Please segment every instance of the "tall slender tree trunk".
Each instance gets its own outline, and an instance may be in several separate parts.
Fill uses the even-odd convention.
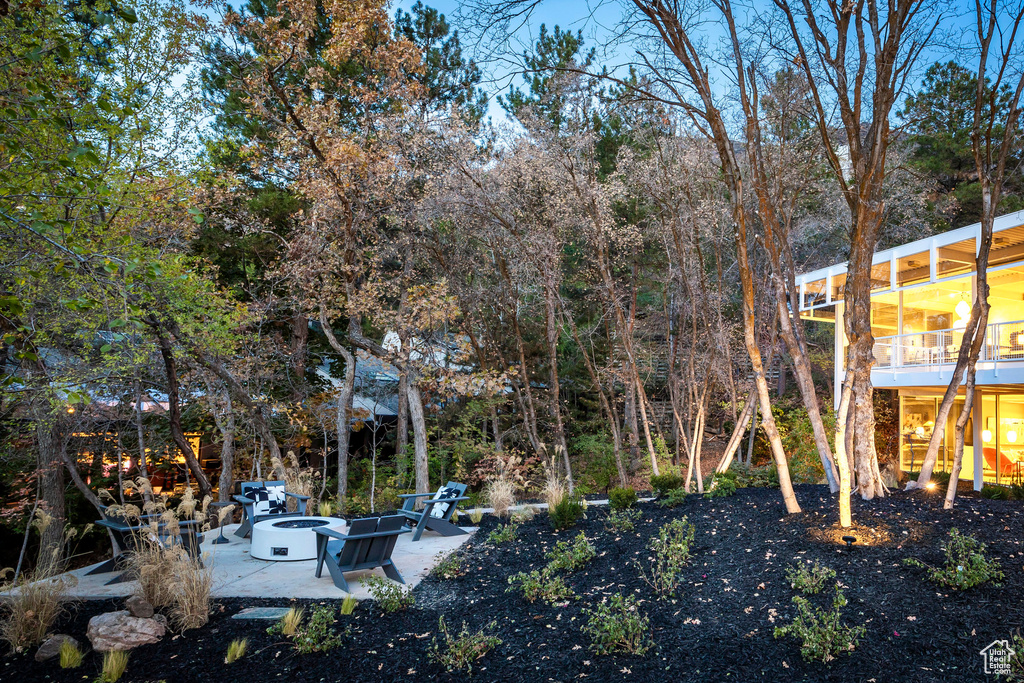
[[[563,460],[569,493],[573,492],[575,488],[562,417],[560,402],[560,385],[558,369],[558,347],[559,327],[557,323],[556,303],[557,295],[554,283],[550,281],[550,274],[545,284],[545,302],[546,336],[549,358],[550,410],[555,430],[555,450],[559,451]]]
[[[36,414],[37,468],[40,484],[39,491],[50,521],[41,531],[36,567],[58,570],[63,553],[63,534],[66,521],[64,471],[62,452],[67,445],[60,424],[59,417],[52,414],[46,414],[41,407]]]
[[[407,373],[400,371],[398,389],[398,400],[396,434],[396,473],[400,481],[406,481],[406,462],[409,439],[408,435],[409,413],[408,388],[408,378]]]
[[[416,493],[425,493],[430,491],[427,434],[422,396],[414,377],[411,377],[408,386],[410,416],[413,428],[415,457],[414,461]]]
[[[340,343],[327,319],[326,312],[321,311],[320,318],[321,326],[333,350],[341,356],[345,364],[345,374],[337,393],[336,418],[338,483],[336,491],[340,508],[343,512],[347,495],[348,465],[351,433],[350,418],[352,414],[356,368],[356,356],[352,351]],[[356,324],[350,318],[350,326]]]

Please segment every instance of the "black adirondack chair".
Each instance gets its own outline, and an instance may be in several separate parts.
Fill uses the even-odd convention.
[[[285,482],[281,480],[261,482],[240,482],[241,495],[236,495],[232,498],[242,507],[243,517],[239,528],[235,531],[235,535],[242,538],[249,536],[252,526],[258,522],[273,517],[304,516],[309,496],[288,492],[285,488]],[[286,502],[288,497],[296,499],[298,504],[298,512],[288,512]]]
[[[411,531],[403,528],[404,518],[398,515],[354,520],[349,526],[347,535],[328,528],[318,527],[312,529],[317,535],[317,564],[315,576],[320,579],[325,563],[336,586],[346,592],[351,592],[343,573],[380,567],[389,579],[405,584],[404,580],[392,561],[391,556],[399,535]]]
[[[420,540],[424,530],[429,529],[445,536],[463,535],[468,534],[450,521],[460,501],[469,500],[465,495],[466,485],[450,481],[435,493],[403,494],[399,496],[404,499],[403,507],[399,512],[414,531],[413,542]],[[426,496],[433,496],[424,502],[424,506],[421,511],[414,510],[416,500]]]
[[[154,536],[166,548],[179,543],[189,556],[195,559],[202,565],[200,557],[200,545],[204,538],[200,531],[200,523],[196,520],[178,521],[176,533],[162,521],[152,526],[149,520],[159,519],[160,515],[144,515],[136,520],[128,520],[105,514],[105,518],[95,523],[109,530],[120,550],[112,558],[89,571],[86,575],[92,575],[117,571],[121,572],[104,585],[110,585],[130,580],[132,577],[125,571],[129,555],[134,552],[140,540],[145,536]]]

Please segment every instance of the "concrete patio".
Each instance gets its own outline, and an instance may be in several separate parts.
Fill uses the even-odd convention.
[[[218,531],[207,532],[201,547],[205,561],[213,567],[214,577],[212,597],[295,598],[311,599],[342,598],[346,594],[334,585],[326,567],[320,579],[315,578],[315,560],[293,561],[265,561],[249,557],[250,541],[233,535],[239,524],[224,526],[224,536],[231,542],[224,544],[211,544],[218,536]],[[471,538],[476,527],[460,527],[469,533],[463,536],[443,537],[428,531],[414,544],[409,533],[398,536],[392,559],[410,588],[416,586],[441,559]],[[133,581],[104,585],[117,575],[110,573],[86,575],[95,565],[70,572],[78,582],[70,591],[70,597],[86,600],[129,596],[137,584]],[[357,599],[369,598],[361,579],[371,576],[385,576],[380,569],[347,573],[346,577]]]

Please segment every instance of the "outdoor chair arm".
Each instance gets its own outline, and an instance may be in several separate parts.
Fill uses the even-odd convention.
[[[398,497],[403,498],[410,498],[414,499],[415,498],[427,496],[432,496],[436,494],[435,490],[430,492],[421,493],[405,494],[399,494]]]
[[[306,495],[293,493],[285,490],[285,495],[298,499],[303,500],[309,500],[310,496]]]

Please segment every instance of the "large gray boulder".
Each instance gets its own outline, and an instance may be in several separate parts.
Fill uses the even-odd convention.
[[[135,617],[127,610],[123,610],[99,615],[90,619],[87,630],[87,635],[95,650],[101,652],[116,650],[127,651],[139,646],[158,642],[166,632],[166,625],[157,619]]]
[[[55,634],[46,639],[40,646],[34,655],[37,662],[43,662],[53,658],[59,655],[62,645],[65,641],[69,642],[77,648],[79,644],[77,640],[69,635],[61,634]]]

